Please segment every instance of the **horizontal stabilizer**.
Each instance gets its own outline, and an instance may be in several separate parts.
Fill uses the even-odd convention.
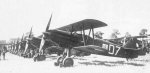
[[[132,48],[128,48],[124,47],[125,50],[132,50],[137,51],[142,49],[140,48],[136,48],[138,49]]]

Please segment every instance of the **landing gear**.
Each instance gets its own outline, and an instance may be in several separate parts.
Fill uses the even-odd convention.
[[[44,55],[40,55],[38,54],[33,57],[34,62],[38,61],[42,61],[46,59],[46,56]]]
[[[61,63],[63,59],[64,58],[60,56],[59,58],[58,56],[57,62],[54,63],[55,66],[59,66],[60,62]]]
[[[34,62],[38,61],[37,60],[37,58],[35,57],[33,57]]]
[[[65,49],[65,50],[62,57],[61,55],[57,60],[58,61],[53,64],[56,66],[65,67],[69,67],[73,66],[74,62],[72,58],[70,56],[70,49]]]
[[[37,60],[38,54],[37,54],[35,55],[34,55],[33,59],[35,63]]]
[[[150,51],[148,47],[147,53],[148,53],[149,55]]]
[[[72,58],[68,57],[69,58],[64,58],[60,57],[56,60],[58,61],[54,63],[56,67],[57,66],[64,67],[69,67],[73,66],[74,62]]]
[[[32,57],[31,53],[28,53],[28,58],[31,58]]]
[[[150,52],[150,48],[147,47],[146,49],[146,53],[149,54]]]

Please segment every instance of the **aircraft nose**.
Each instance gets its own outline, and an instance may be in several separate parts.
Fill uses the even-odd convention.
[[[51,32],[44,32],[44,36],[43,37],[45,38],[50,36],[51,34]]]

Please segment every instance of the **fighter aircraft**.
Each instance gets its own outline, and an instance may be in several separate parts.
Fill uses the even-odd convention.
[[[30,32],[27,38],[25,39],[27,40],[22,41],[22,48],[24,48],[24,50],[22,56],[26,58],[32,58],[34,55],[36,51],[39,47],[41,39],[39,37],[35,37],[31,36],[32,34],[32,27],[30,31]]]
[[[94,39],[94,31],[93,29],[99,27],[107,26],[108,25],[100,21],[92,19],[86,19],[75,23],[74,23],[70,26],[66,26],[59,28],[51,30],[46,29],[46,33],[45,31],[43,34],[41,45],[44,45],[45,39],[47,39],[54,43],[59,44],[55,46],[58,46],[62,48],[60,49],[65,49],[69,48],[69,50],[72,48],[79,46],[83,46],[91,44],[94,44],[95,40],[94,40],[93,41],[91,37],[88,36],[92,33],[90,32],[93,32],[93,39]],[[85,35],[85,30],[86,30],[88,29],[90,30],[89,35]],[[75,32],[78,31],[82,31],[81,34],[76,34]],[[40,46],[39,52],[43,51],[42,50],[42,47],[44,46]],[[80,52],[88,53],[85,50],[85,52],[83,51]],[[68,61],[68,59],[64,60],[67,61]],[[71,55],[70,53],[69,56]],[[55,49],[57,49],[56,47]],[[35,58],[37,58],[36,56]],[[70,59],[69,60],[70,62]]]
[[[50,50],[51,52],[55,52],[54,51],[60,54],[60,53],[64,51],[63,47],[64,48],[71,48],[75,46],[83,45],[83,42],[81,42],[82,35],[76,36],[75,37],[75,33],[73,31],[69,32],[64,31],[59,29],[48,30],[50,25],[51,19],[51,17],[49,21],[46,29],[42,36],[42,38],[40,48],[39,50],[40,54],[38,54],[38,55],[34,57],[34,61],[42,59],[46,59],[45,58],[43,54],[45,50]],[[45,45],[45,43],[47,40],[50,41],[51,46],[49,48],[45,49],[43,48]],[[95,21],[93,22],[97,24],[98,21],[97,20],[93,20],[87,19],[88,20],[85,20],[82,22],[89,23],[87,22],[91,23],[88,21]],[[100,22],[104,25],[99,25],[101,26],[105,26],[104,23]],[[94,28],[95,28],[95,26],[91,26]],[[98,24],[97,26],[99,26]],[[51,16],[52,18],[52,15]]]
[[[86,19],[69,25],[55,29],[51,30],[49,30],[50,23],[51,21],[51,17],[46,28],[45,32],[43,32],[41,43],[40,42],[39,54],[36,54],[38,55],[34,57],[34,61],[42,59],[45,59],[44,50],[43,48],[45,44],[46,40],[48,40],[53,44],[55,44],[50,47],[51,50],[51,47],[58,47],[53,49],[57,49],[64,50],[64,52],[63,57],[58,58],[58,62],[54,64],[66,66],[72,66],[73,64],[73,59],[69,57],[72,55],[72,49],[76,50],[83,53],[90,54],[96,54],[108,56],[118,57],[127,58],[127,59],[132,58],[137,58],[138,56],[137,52],[139,51],[138,47],[129,45],[131,44],[135,44],[134,45],[137,43],[136,39],[130,39],[124,46],[110,42],[106,40],[100,39],[95,39],[94,36],[94,28],[103,27],[108,25],[106,23],[93,19]],[[89,30],[89,34],[87,35],[85,35],[85,30]],[[92,31],[92,38],[90,37],[91,33]],[[80,34],[76,33],[78,32],[82,32]],[[60,61],[61,58],[61,63]],[[65,53],[66,52],[68,53]],[[65,56],[66,55],[68,56]]]

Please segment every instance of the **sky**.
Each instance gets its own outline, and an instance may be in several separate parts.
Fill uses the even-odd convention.
[[[128,32],[132,35],[138,35],[141,29],[145,28],[149,30],[150,22],[150,0],[0,0],[0,40],[7,40],[11,38],[16,38],[20,37],[25,33],[30,31],[31,27],[33,27],[33,34],[38,35],[45,31],[45,29],[51,15],[52,13],[52,19],[50,27],[50,29],[54,29],[63,26],[79,21],[85,19],[94,19],[99,20],[108,24],[108,26],[95,29],[97,30],[95,31],[100,31],[104,32],[104,38],[109,38],[108,36],[111,34],[113,29],[117,29],[119,30],[121,34],[120,36],[124,36],[125,33]]]

